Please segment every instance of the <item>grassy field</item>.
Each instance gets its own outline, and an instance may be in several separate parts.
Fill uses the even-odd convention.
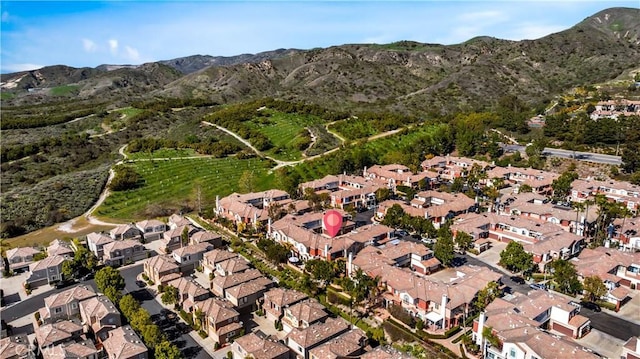
[[[263,110],[269,113],[268,124],[263,124],[255,120],[247,123],[248,126],[256,129],[269,138],[274,145],[274,148],[266,152],[271,157],[281,160],[290,161],[302,159],[302,153],[295,145],[300,138],[299,134],[305,127],[322,121],[315,116],[286,113],[270,110]]]
[[[79,86],[77,85],[64,85],[60,86],[54,87],[50,89],[50,94],[54,96],[67,96],[72,95],[78,93]]]
[[[216,195],[222,197],[239,190],[239,179],[244,171],[253,171],[255,176],[254,191],[269,189],[273,187],[275,176],[268,173],[269,167],[272,163],[264,160],[258,159],[239,160],[232,157],[222,159],[209,158],[195,159],[182,159],[142,161],[131,164],[144,179],[144,185],[136,189],[123,192],[113,192],[97,210],[94,214],[101,218],[131,221],[147,218],[157,207],[176,209],[186,207],[194,208],[198,186],[200,188],[203,209],[214,204]]]
[[[127,108],[122,108],[114,110],[114,112],[117,112],[122,114],[125,115],[125,118],[128,118],[136,115],[144,111],[144,110],[132,107],[125,107]]]
[[[141,159],[175,159],[183,157],[187,157],[200,156],[195,150],[189,148],[181,149],[168,149],[164,148],[150,153],[146,152],[127,153],[128,159],[136,160]]]
[[[60,229],[60,224],[58,224],[40,229],[36,231],[20,236],[8,239],[4,239],[1,241],[3,250],[16,247],[35,246],[45,246],[55,239],[72,238],[76,238],[84,236],[89,233],[101,231],[107,231],[114,227],[108,226],[95,225],[88,223],[83,216],[76,221],[72,227],[72,232],[67,232]]]

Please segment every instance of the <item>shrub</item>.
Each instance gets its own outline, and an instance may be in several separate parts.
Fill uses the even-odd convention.
[[[204,339],[208,337],[208,335],[204,330],[200,329],[198,332],[199,336]]]
[[[220,348],[220,344],[217,342],[215,342],[214,345],[214,350],[218,350]]]
[[[415,319],[399,305],[392,305],[389,309],[389,313],[395,318],[399,320],[403,323],[411,327],[415,327]]]
[[[233,355],[232,351],[228,351],[226,354],[227,359],[233,359]]]
[[[158,290],[160,293],[164,293],[164,292],[166,288],[164,285],[160,284],[158,286]]]
[[[408,342],[413,342],[415,339],[410,332],[406,331],[406,329],[398,327],[394,325],[389,321],[385,321],[383,324],[383,328],[385,332],[389,335],[390,339],[395,342],[401,340]]]
[[[190,326],[193,326],[193,319],[191,315],[182,309],[179,312],[180,317]]]
[[[145,274],[147,273],[142,273],[142,278],[146,281],[150,280],[149,279],[149,277]]]

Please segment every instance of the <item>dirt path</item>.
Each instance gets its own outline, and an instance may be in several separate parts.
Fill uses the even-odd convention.
[[[125,152],[127,145],[125,145],[118,149],[118,154],[122,155],[123,159],[119,161],[109,169],[109,175],[104,188],[97,201],[85,213],[78,217],[72,219],[61,224],[57,228],[58,230],[67,233],[75,233],[87,228],[86,227],[74,228],[75,224],[77,223],[79,218],[84,217],[89,224],[101,226],[116,226],[121,224],[117,223],[106,222],[98,219],[91,214],[104,202],[110,193],[109,186],[115,174],[114,167],[122,163],[128,158]]]

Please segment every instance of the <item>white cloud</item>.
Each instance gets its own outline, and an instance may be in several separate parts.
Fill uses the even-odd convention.
[[[26,63],[18,63],[16,64],[4,64],[3,63],[1,72],[3,73],[10,72],[15,72],[28,71],[38,69],[44,67],[43,65],[34,64]]]
[[[114,39],[113,39],[108,40],[108,41],[110,52],[114,55],[116,55],[118,51],[118,40]]]
[[[127,59],[134,62],[139,62],[140,60],[140,55],[138,50],[127,45],[126,47],[125,45],[126,57]]]
[[[84,50],[87,52],[91,53],[96,51],[97,50],[97,46],[95,42],[89,39],[83,38],[82,41]]]

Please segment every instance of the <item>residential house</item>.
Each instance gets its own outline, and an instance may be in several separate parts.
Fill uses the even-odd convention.
[[[140,241],[143,237],[142,231],[133,224],[124,224],[118,226],[114,228],[109,232],[111,237],[115,240],[122,240],[129,239],[136,240]]]
[[[580,308],[570,304],[570,299],[544,291],[533,290],[527,295],[517,295],[508,300],[501,298],[496,299],[488,305],[483,315],[475,320],[473,328],[476,337],[480,335],[483,328],[489,326],[498,332],[518,327],[528,327],[533,331],[539,328],[547,328],[572,338],[582,338],[590,332],[590,319],[579,314]]]
[[[261,338],[254,333],[251,333],[235,339],[232,346],[233,359],[242,359],[250,357],[256,359],[289,359],[290,355],[290,349],[286,346],[276,340],[269,337],[265,338]]]
[[[165,231],[166,231],[168,227],[164,222],[154,219],[149,220],[144,220],[136,223],[135,225],[142,233],[143,238],[146,243],[160,239]]]
[[[331,192],[336,191],[339,189],[340,180],[338,176],[332,175],[328,175],[320,179],[302,183],[299,186],[301,196],[304,195],[307,189],[309,189],[316,193],[323,191]]]
[[[87,245],[89,250],[100,260],[104,257],[104,247],[105,245],[115,241],[113,238],[102,233],[93,232],[87,235]]]
[[[572,233],[564,232],[558,232],[541,240],[537,241],[532,244],[526,244],[523,246],[526,252],[533,254],[533,261],[540,266],[540,270],[545,270],[544,266],[551,261],[557,259],[567,260],[580,252],[583,242],[583,238]]]
[[[189,245],[172,250],[171,255],[179,266],[182,273],[189,274],[193,272],[197,266],[199,266],[205,253],[215,248],[214,246],[208,242],[203,242],[201,243]]]
[[[365,352],[364,349],[367,344],[367,336],[360,328],[355,328],[325,343],[310,350],[309,353],[310,359],[336,359],[348,357],[356,357]]]
[[[190,224],[189,225],[172,228],[167,231],[163,233],[163,237],[161,239],[160,252],[168,254],[177,249],[187,245],[190,237],[194,234],[198,232],[200,229]],[[186,233],[186,238],[182,238]]]
[[[262,274],[256,269],[251,269],[244,272],[231,275],[227,276],[218,276],[214,278],[211,282],[211,290],[215,295],[219,297],[226,298],[226,290],[242,283],[246,282],[262,277]]]
[[[325,309],[325,307],[316,300],[317,299],[309,298],[284,307],[284,313],[282,320],[283,330],[288,333],[295,329],[304,329],[316,323],[324,321],[328,318],[328,314]]]
[[[466,178],[471,171],[476,167],[478,171],[482,171],[492,166],[488,163],[483,161],[479,161],[467,158],[451,156],[447,155],[448,156],[435,156],[422,162],[421,166],[424,171],[429,171],[437,173],[440,179],[452,182],[456,178]]]
[[[637,215],[640,208],[640,186],[624,181],[617,181],[613,180],[603,181],[599,181],[587,179],[575,179],[571,185],[572,189],[569,199],[576,202],[584,202],[592,198],[597,194],[601,194],[611,201],[622,204],[632,213]]]
[[[33,247],[16,247],[18,248],[13,248],[6,251],[6,257],[8,264],[8,270],[18,273],[28,271],[29,267],[34,261],[34,255],[35,255],[41,252]]]
[[[550,195],[553,191],[551,186],[554,180],[561,176],[557,173],[529,168],[507,167],[496,167],[487,171],[487,177],[490,179],[498,178],[504,180],[505,184],[508,184],[514,187],[514,191],[518,194],[520,187],[525,186],[525,185],[531,187],[533,193]]]
[[[130,264],[148,257],[148,252],[144,246],[139,241],[131,239],[126,239],[124,240],[120,240],[105,244],[103,247],[104,252],[102,260],[105,265],[114,266],[119,266],[127,264]]]
[[[178,291],[178,303],[185,311],[190,312],[196,302],[204,301],[209,298],[210,292],[190,278],[182,277],[181,278],[175,279],[167,283],[168,286],[175,287]]]
[[[595,106],[595,110],[590,115],[590,119],[595,120],[606,118],[610,118],[617,119],[622,116],[626,117],[633,116],[640,116],[640,101],[636,101],[624,99],[611,99],[613,100],[600,101]]]
[[[28,337],[24,334],[6,336],[0,339],[0,358],[5,359],[35,359],[35,352],[29,343]]]
[[[44,299],[44,307],[39,309],[40,319],[44,324],[55,322],[61,319],[67,319],[67,320],[80,315],[80,302],[87,299],[97,296],[92,287],[85,285],[79,285],[49,296]]]
[[[640,217],[635,217],[633,218],[616,218],[613,223],[613,232],[611,235],[611,241],[616,242],[620,249],[631,252],[636,252],[640,251]]]
[[[242,324],[239,320],[239,313],[233,307],[231,303],[215,298],[208,298],[207,300],[194,303],[194,321],[202,321],[202,329],[216,342],[221,346],[227,343],[234,338],[241,335],[243,328]],[[203,313],[203,318],[197,318],[195,314],[200,312]]]
[[[203,271],[206,276],[212,277],[214,272],[216,272],[218,263],[234,258],[238,258],[238,254],[221,249],[213,249],[203,255],[203,258],[201,262],[201,266],[203,267]]]
[[[295,329],[285,337],[285,344],[294,352],[296,357],[302,359],[309,359],[311,350],[323,344],[340,335],[349,331],[350,325],[343,318],[329,318],[323,323],[317,323],[306,328],[302,329]]]
[[[62,270],[62,263],[68,259],[59,255],[54,255],[33,263],[30,266],[30,274],[25,284],[33,288],[44,284],[48,284],[59,281],[63,279]]]
[[[212,232],[206,231],[200,231],[193,234],[190,238],[190,244],[208,243],[212,245],[214,249],[222,247],[223,243],[222,236],[218,234]]]
[[[356,253],[366,246],[376,246],[393,237],[394,229],[385,225],[374,223],[375,224],[361,226],[344,235],[347,237],[355,243],[356,243],[354,252]]]
[[[169,229],[177,229],[175,228],[182,227],[192,225],[191,221],[190,220],[178,214],[173,214],[169,217],[168,221]]]
[[[38,346],[41,351],[48,348],[67,342],[80,340],[84,330],[77,320],[65,320],[43,325],[35,329],[35,338]]]
[[[178,264],[174,261],[172,257],[164,255],[159,255],[150,258],[145,261],[143,267],[144,272],[148,277],[149,279],[158,284],[165,284],[169,281],[181,276]]]
[[[71,342],[60,344],[50,348],[48,348],[42,352],[42,359],[98,359],[100,352],[95,346],[91,339],[87,339],[80,342]]]
[[[266,318],[272,321],[276,321],[282,318],[284,308],[297,303],[309,297],[305,294],[299,291],[278,287],[272,288],[264,293],[262,308],[265,310]]]
[[[625,343],[623,347],[621,355],[621,359],[640,359],[640,341],[638,336],[631,336]]]
[[[129,325],[126,325],[110,331],[107,339],[103,341],[103,348],[108,359],[149,359],[149,354],[147,348],[142,341]]]
[[[329,193],[331,207],[338,208],[344,210],[350,207],[356,209],[360,209],[371,208],[377,204],[375,192],[381,188],[387,188],[387,183],[383,180],[372,178],[366,178],[359,176],[339,175],[339,190]]]
[[[485,214],[467,213],[455,219],[453,223],[451,224],[450,229],[454,238],[456,238],[459,233],[463,232],[471,236],[473,243],[473,249],[480,253],[485,251],[490,248],[489,231],[491,224],[491,219]]]
[[[244,282],[230,288],[226,289],[225,298],[235,306],[236,310],[243,312],[255,310],[257,300],[262,297],[264,292],[274,285],[273,281],[264,277],[259,277],[259,278]]]
[[[256,226],[260,223],[266,223],[268,219],[268,208],[273,205],[288,205],[291,201],[289,194],[284,191],[275,189],[262,192],[242,194],[234,193],[221,199],[216,196],[216,206],[215,210],[216,214],[225,218],[237,224],[242,223],[249,225]]]
[[[249,269],[250,269],[249,263],[243,258],[239,257],[235,257],[218,263],[216,265],[215,275],[221,276],[225,276],[232,275],[237,273],[241,273]]]
[[[66,259],[70,259],[74,257],[74,252],[69,243],[58,239],[56,239],[50,243],[46,250],[49,257],[56,256],[60,256]]]
[[[82,323],[90,327],[92,332],[97,340],[102,341],[106,340],[110,331],[121,326],[122,325],[121,314],[111,300],[104,295],[100,295],[84,300],[80,302],[80,314],[82,319]]]
[[[591,230],[594,226],[598,216],[595,210],[587,212],[583,210],[578,211],[574,208],[552,204],[546,197],[532,193],[523,193],[513,196],[509,196],[505,199],[505,203],[501,204],[498,209],[500,214],[507,216],[518,216],[540,221],[548,222],[556,225],[566,231],[583,236]]]
[[[366,178],[375,178],[388,182],[388,187],[394,191],[397,186],[403,186],[411,188],[430,188],[437,183],[438,175],[432,172],[422,172],[414,174],[409,168],[403,165],[395,164],[388,165],[375,165],[369,168],[364,167],[363,176]]]
[[[599,247],[594,249],[585,248],[577,257],[571,260],[575,267],[578,277],[582,281],[589,276],[598,276],[604,283],[608,290],[608,292],[603,299],[616,305],[616,311],[625,302],[630,290],[639,288],[640,282],[640,252],[631,253],[603,247]]]

